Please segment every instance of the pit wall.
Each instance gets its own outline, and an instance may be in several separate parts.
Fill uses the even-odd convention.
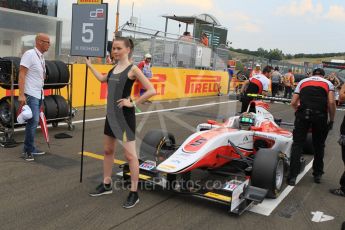
[[[222,94],[226,94],[228,89],[228,73],[224,71],[220,71],[198,70],[174,68],[152,67],[153,76],[150,80],[154,86],[158,94],[151,98],[152,101],[161,100],[179,99],[184,98],[198,97],[218,95],[219,89]],[[106,83],[100,83],[93,75],[90,70],[88,74],[87,103],[88,106],[105,105],[107,96],[107,87]],[[72,70],[73,72],[73,92],[72,105],[75,107],[79,107],[83,105],[84,99],[84,87],[86,71],[86,67],[85,64],[73,64]],[[97,70],[103,74],[106,75],[112,67],[111,65],[93,65]],[[134,98],[139,96],[141,85],[136,81],[133,86],[132,97]],[[12,94],[9,90],[0,89],[0,98]],[[61,95],[66,98],[67,91],[66,87],[61,90]],[[54,90],[45,90],[45,95],[49,95],[55,93]],[[16,90],[14,95],[18,95],[18,90]]]

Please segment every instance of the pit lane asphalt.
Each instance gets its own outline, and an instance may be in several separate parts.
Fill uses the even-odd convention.
[[[0,162],[0,229],[259,229],[340,229],[341,223],[345,220],[344,203],[345,199],[330,194],[327,189],[338,187],[338,181],[343,169],[339,145],[336,143],[344,111],[338,111],[333,131],[331,131],[327,140],[325,162],[325,174],[322,179],[322,184],[313,184],[311,170],[268,217],[249,211],[240,216],[230,216],[227,212],[227,207],[208,201],[161,191],[140,191],[140,202],[134,209],[126,210],[120,207],[129,192],[122,190],[116,191],[110,195],[94,198],[88,196],[88,191],[92,190],[102,178],[102,162],[93,158],[84,157],[84,182],[79,184],[81,139],[82,124],[77,122],[75,131],[71,132],[67,131],[67,127],[62,125],[57,128],[50,128],[51,149],[47,147],[39,129],[37,139],[39,148],[49,152],[45,155],[36,157],[34,162],[26,162],[21,157],[22,145],[9,149],[0,148],[1,157]],[[182,100],[178,101],[158,102],[148,105],[141,105],[142,111],[157,110],[214,103],[216,104],[207,106],[187,108],[178,110],[143,114],[137,116],[137,125],[138,147],[143,136],[150,129],[166,129],[175,135],[178,143],[182,142],[187,136],[191,134],[198,123],[204,122],[208,119],[221,119],[234,114],[235,110],[239,110],[240,103],[233,102],[225,103],[229,99],[225,96]],[[85,151],[102,154],[104,119],[86,123]],[[293,121],[293,112],[289,105],[274,103],[270,112],[286,121]],[[320,211],[335,218],[334,220],[317,223],[311,221],[313,216],[311,212]],[[104,107],[87,109],[87,119],[104,117],[105,112]],[[55,139],[54,135],[62,132],[73,134],[73,139]],[[18,131],[15,137],[17,141],[23,140],[23,131]],[[120,147],[116,153],[116,159],[124,160]],[[74,120],[81,120],[81,110]],[[120,170],[115,164],[114,173]]]

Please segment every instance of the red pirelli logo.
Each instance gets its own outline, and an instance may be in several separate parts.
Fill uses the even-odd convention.
[[[156,95],[164,95],[165,93],[165,83],[167,78],[165,74],[154,74],[150,81],[153,85],[157,93]],[[134,96],[135,97],[139,97],[141,90],[143,93],[143,88],[139,81],[135,81],[134,86],[133,84],[132,92]],[[107,83],[105,82],[103,83],[101,83],[100,95],[100,99],[104,100],[105,99],[107,98]],[[106,75],[106,73],[101,73],[104,75]]]
[[[165,95],[165,89],[166,85],[165,83],[167,79],[166,75],[164,74],[153,74],[152,78],[149,79],[150,81],[153,85],[157,93],[156,95]],[[133,87],[133,93],[135,97],[139,97],[140,95],[140,91],[142,91],[143,87],[140,83],[141,82],[136,81]]]
[[[185,94],[204,93],[209,93],[218,92],[219,90],[220,85],[221,81],[221,76],[198,75],[187,75],[186,77],[186,81]]]

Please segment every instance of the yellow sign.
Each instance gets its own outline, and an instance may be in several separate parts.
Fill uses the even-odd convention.
[[[153,67],[152,69],[153,75],[150,80],[156,90],[157,94],[153,97],[149,99],[153,101],[197,97],[214,96],[219,94],[219,92],[226,95],[228,86],[228,73],[224,71],[218,71],[202,70]],[[95,78],[89,69],[88,77],[87,102],[87,106],[105,105],[107,97],[107,83],[105,82],[101,83]],[[85,75],[85,64],[73,64],[73,96],[72,94],[73,107],[83,106]],[[142,92],[142,85],[136,81],[133,85],[131,97],[135,98],[139,97]],[[110,65],[99,65],[97,64],[93,66],[103,75],[107,75],[108,71],[114,66]],[[11,95],[11,91],[0,88],[0,98]],[[61,95],[67,98],[67,87],[61,88]],[[53,93],[53,90],[45,90],[45,95],[47,96]],[[18,96],[18,90],[15,90],[15,95]]]
[[[102,0],[78,0],[78,4],[102,4]]]
[[[231,197],[226,196],[219,194],[211,192],[208,192],[204,194],[204,196],[212,198],[223,201],[228,202],[232,201],[231,200]]]

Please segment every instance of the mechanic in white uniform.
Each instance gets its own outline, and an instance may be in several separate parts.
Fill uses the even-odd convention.
[[[326,72],[322,69],[318,68],[313,71],[313,76],[300,81],[296,88],[290,105],[295,109],[295,120],[293,134],[293,142],[291,151],[290,172],[287,183],[292,186],[294,186],[296,182],[296,178],[301,169],[301,157],[303,150],[303,146],[310,128],[312,129],[312,137],[314,149],[313,174],[315,183],[320,183],[323,172],[324,164],[323,162],[325,143],[328,133],[328,131],[332,129],[336,108],[334,97],[334,88],[333,84],[324,78]]]
[[[241,113],[247,111],[248,106],[252,98],[248,97],[247,94],[261,94],[266,96],[268,91],[270,82],[269,79],[271,75],[272,70],[272,66],[267,66],[263,68],[262,74],[255,75],[245,82],[241,90],[242,97],[241,98],[242,105],[241,109]]]

